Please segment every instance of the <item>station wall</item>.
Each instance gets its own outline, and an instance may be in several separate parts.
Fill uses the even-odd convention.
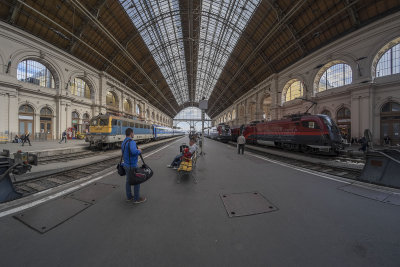
[[[352,137],[359,138],[363,136],[365,128],[372,131],[374,143],[381,144],[384,136],[381,128],[382,120],[382,107],[387,103],[392,102],[400,104],[400,73],[376,78],[376,66],[381,56],[387,49],[400,42],[400,13],[396,13],[362,28],[339,39],[314,52],[281,72],[272,75],[241,97],[231,106],[213,118],[214,124],[223,123],[229,124],[233,127],[248,123],[255,120],[268,120],[281,119],[286,115],[306,112],[315,101],[315,103],[308,112],[314,114],[319,114],[329,112],[332,119],[337,122],[347,135],[348,139]],[[352,74],[352,83],[322,91],[318,90],[319,79],[330,62],[341,62],[350,66]],[[300,80],[304,85],[302,97],[289,101],[284,101],[285,87],[293,79]],[[400,123],[400,114],[395,114],[399,120],[392,120],[391,134],[395,134]],[[350,109],[350,118],[341,117],[342,108]],[[400,135],[394,137],[400,139]]]
[[[1,140],[12,140],[15,135],[29,129],[32,137],[39,139],[58,139],[63,131],[71,127],[75,127],[77,131],[84,132],[86,128],[90,118],[99,114],[113,113],[143,120],[159,125],[172,127],[172,118],[153,106],[144,98],[134,90],[126,86],[106,73],[93,68],[80,60],[42,40],[8,24],[0,22],[0,112],[1,116],[0,123],[0,134]],[[54,78],[54,88],[49,88],[25,81],[17,78],[18,64],[25,60],[29,60],[41,63],[49,70]],[[84,81],[90,89],[90,94],[86,97],[73,94],[71,90],[74,85],[75,78]],[[116,99],[115,105],[106,102],[108,92],[112,92]],[[124,100],[129,103],[124,106]]]

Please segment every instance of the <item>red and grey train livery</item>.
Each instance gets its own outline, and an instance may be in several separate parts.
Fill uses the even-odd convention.
[[[247,143],[265,145],[278,147],[291,150],[295,150],[313,153],[327,153],[331,154],[335,153],[342,148],[342,139],[338,128],[334,122],[328,116],[320,114],[316,115],[304,114],[287,116],[285,119],[265,122],[253,122],[248,125],[242,125],[241,127],[233,128],[231,131],[232,140],[236,140],[239,134],[243,132]]]

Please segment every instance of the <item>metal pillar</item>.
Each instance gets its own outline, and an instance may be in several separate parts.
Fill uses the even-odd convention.
[[[201,147],[200,145],[201,150],[200,155],[204,155],[204,149],[203,151],[204,141],[204,129],[205,115],[205,111],[206,110],[202,109],[201,117],[202,121],[202,128],[201,143]]]

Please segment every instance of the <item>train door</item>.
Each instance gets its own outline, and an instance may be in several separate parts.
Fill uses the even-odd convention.
[[[121,135],[122,133],[122,121],[117,121],[117,135]]]

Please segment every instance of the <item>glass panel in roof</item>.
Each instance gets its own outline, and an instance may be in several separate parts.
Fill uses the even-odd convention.
[[[188,92],[187,76],[184,53],[179,5],[178,0],[160,0],[156,1],[136,0],[120,0],[121,4],[142,36],[142,38],[148,47],[166,80],[175,98],[179,105],[189,101],[187,90]]]
[[[223,0],[219,1],[211,0],[202,0],[200,31],[199,50],[197,71],[196,90],[195,101],[197,102],[204,97],[208,100],[224,67],[231,53],[244,29],[260,2],[260,0]]]

